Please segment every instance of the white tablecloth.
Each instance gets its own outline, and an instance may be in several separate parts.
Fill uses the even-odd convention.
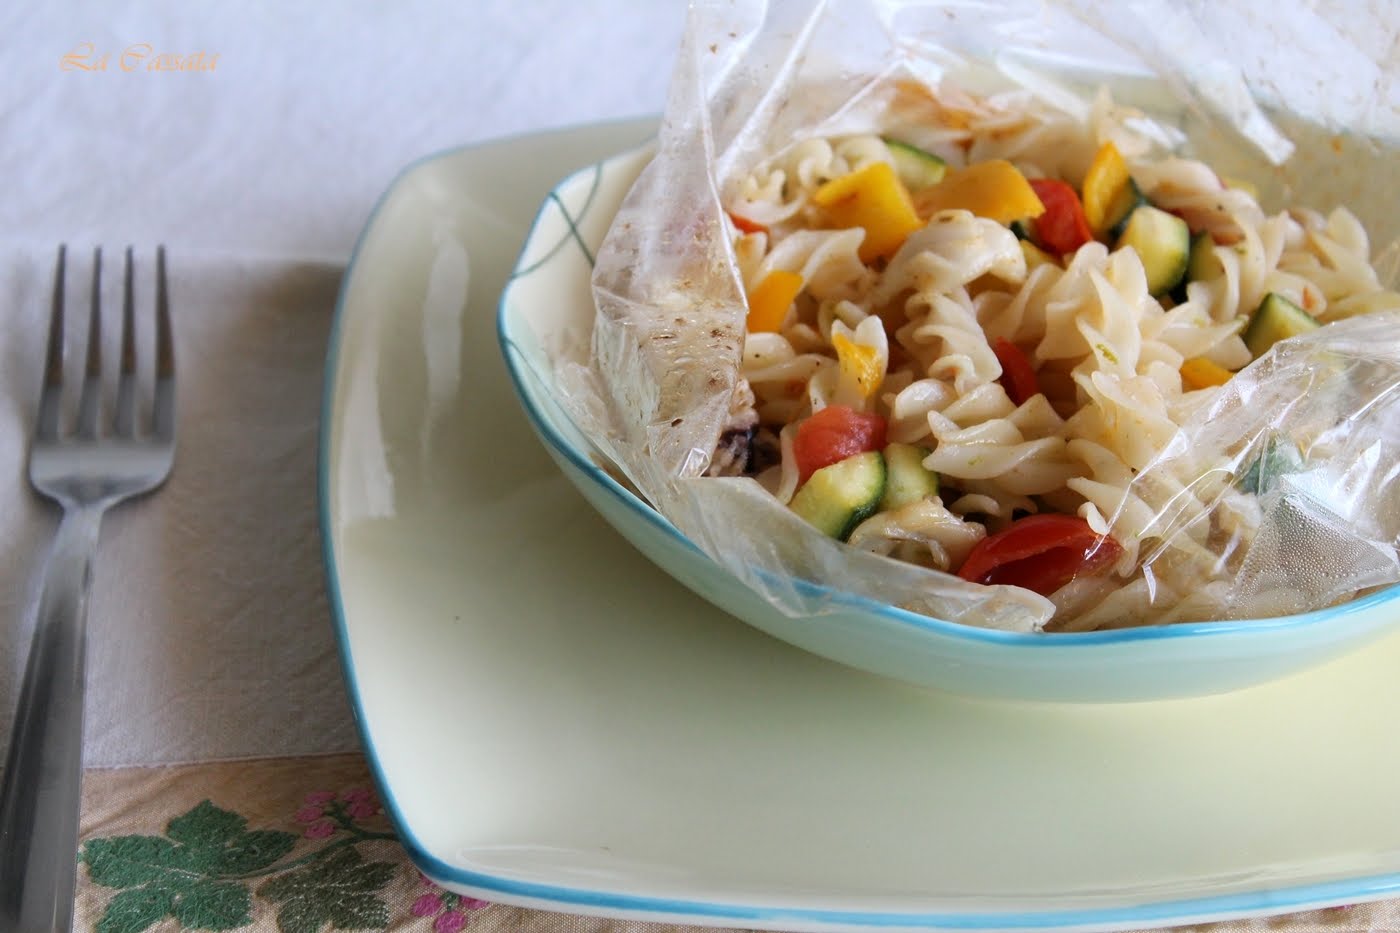
[[[315,507],[315,445],[324,350],[339,278],[356,237],[377,198],[404,164],[441,149],[544,128],[661,111],[686,12],[682,2],[538,0],[196,4],[142,0],[70,0],[53,4],[9,4],[0,10],[0,179],[0,611],[0,749],[4,744],[26,642],[23,620],[58,512],[31,494],[23,480],[25,441],[35,401],[55,243],[70,243],[70,301],[82,301],[91,247],[107,248],[107,299],[115,308],[119,249],[129,243],[147,258],[157,242],[168,244],[180,354],[180,446],[175,474],[160,494],[109,515],[94,576],[85,762],[100,766],[347,751],[357,744],[337,665],[323,585]],[[160,55],[200,55],[207,70],[149,70]]]

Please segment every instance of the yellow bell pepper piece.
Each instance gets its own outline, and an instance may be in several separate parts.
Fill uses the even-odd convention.
[[[1009,162],[1001,159],[975,164],[959,171],[950,171],[940,183],[919,192],[914,204],[919,217],[927,218],[942,210],[959,209],[1005,224],[1018,220],[1037,217],[1045,212],[1044,206],[1022,173]]]
[[[879,351],[874,347],[857,343],[839,333],[833,333],[832,343],[836,351],[839,366],[842,376],[854,380],[860,389],[863,398],[869,399],[878,389],[884,378],[884,368],[879,358]]]
[[[914,208],[910,195],[890,164],[877,162],[822,184],[813,194],[813,202],[824,210],[826,223],[836,228],[862,227],[865,231],[865,237],[858,251],[859,258],[867,264],[880,257],[887,258],[897,251],[909,235],[923,226]]]
[[[804,283],[802,275],[784,270],[773,270],[757,283],[748,296],[747,330],[752,333],[763,332],[777,332]]]
[[[1086,221],[1097,237],[1103,234],[1108,221],[1108,215],[1115,201],[1130,181],[1130,173],[1126,162],[1113,142],[1107,141],[1100,146],[1086,174],[1083,185],[1082,198]]]
[[[1233,376],[1232,372],[1204,357],[1197,357],[1186,360],[1181,367],[1180,372],[1184,383],[1192,389],[1200,389],[1223,385],[1229,381]]]

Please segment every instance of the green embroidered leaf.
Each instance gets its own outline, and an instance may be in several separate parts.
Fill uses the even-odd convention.
[[[245,830],[247,820],[235,813],[221,809],[206,799],[186,813],[171,820],[167,826],[166,835],[171,839],[194,848],[205,848],[220,847]]]
[[[234,837],[218,852],[214,867],[217,872],[224,875],[241,875],[259,871],[271,865],[289,853],[295,845],[298,837],[294,833],[266,830],[240,832]]]
[[[388,926],[389,917],[387,905],[375,895],[352,895],[336,902],[305,900],[299,900],[286,904],[278,913],[278,926],[282,933],[320,933],[329,921],[331,928],[347,930],[383,930]]]
[[[167,839],[159,836],[113,836],[107,839],[89,839],[81,855],[93,882],[111,888],[131,888],[153,883],[181,897],[201,884],[235,880],[254,874],[264,874],[297,844],[297,835],[265,828],[248,831],[245,817],[216,807],[207,800],[166,824]],[[227,916],[245,913],[245,908],[226,907],[209,914],[226,926],[204,925],[207,929],[227,929]],[[200,888],[204,893],[195,899],[201,903],[212,897],[215,888]],[[244,893],[239,904],[246,902],[246,889],[236,884]]]
[[[174,845],[166,839],[150,836],[131,835],[115,837],[91,839],[82,847],[81,860],[87,864],[91,879],[99,885],[118,888],[130,888],[164,878],[183,861]]]
[[[365,862],[357,849],[346,847],[312,863],[267,882],[258,889],[258,894],[279,903],[278,924],[282,933],[318,933],[329,923],[332,927],[345,930],[382,929],[388,924],[388,907],[376,894],[393,876],[395,865],[387,862]]]
[[[174,902],[174,893],[158,886],[147,886],[121,891],[113,898],[96,926],[96,933],[140,933],[159,922],[172,913]]]
[[[179,896],[172,911],[183,928],[220,931],[234,929],[251,923],[251,896],[246,884],[235,882],[203,881],[191,886]]]
[[[247,820],[240,815],[220,808],[205,800],[186,813],[171,820],[167,827],[167,836],[178,843],[176,854],[181,866],[205,878],[247,874],[265,869],[290,852],[296,843],[297,835],[287,832],[264,830],[246,831]]]

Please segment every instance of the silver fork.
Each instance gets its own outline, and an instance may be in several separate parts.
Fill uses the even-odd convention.
[[[132,250],[125,253],[120,357],[115,411],[108,431],[102,423],[101,253],[94,253],[89,334],[75,429],[69,434],[62,429],[65,247],[60,246],[57,258],[45,371],[29,460],[29,477],[36,490],[63,506],[63,517],[46,563],[34,630],[0,791],[0,929],[8,933],[67,933],[72,923],[82,765],[82,740],[87,601],[101,517],[110,506],[158,487],[170,473],[175,445],[173,349],[164,247],[156,252],[155,389],[150,431],[138,424]]]

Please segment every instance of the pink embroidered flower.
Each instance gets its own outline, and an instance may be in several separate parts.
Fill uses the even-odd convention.
[[[306,805],[297,810],[294,816],[295,821],[299,823],[306,824],[312,823],[324,815],[324,811],[321,806],[311,805]]]
[[[354,820],[360,820],[367,819],[374,816],[379,810],[378,806],[372,801],[368,800],[357,800],[349,803],[346,809],[347,814]]]
[[[411,913],[418,917],[436,916],[433,925],[434,933],[459,933],[468,923],[467,911],[480,910],[491,905],[487,901],[443,890],[419,871],[420,883],[431,891],[420,895],[411,907]]]
[[[334,834],[336,828],[334,824],[331,820],[322,818],[317,820],[309,825],[303,834],[307,838],[319,839],[326,838]]]
[[[436,933],[458,933],[466,924],[466,918],[464,914],[454,909],[443,913],[435,920],[433,926]]]
[[[365,802],[372,802],[374,796],[373,791],[367,788],[353,788],[342,793],[340,799],[344,802],[348,803]]]
[[[414,903],[411,909],[413,915],[419,917],[435,916],[442,909],[442,899],[436,894],[428,893],[420,896]]]
[[[328,791],[317,791],[306,794],[305,803],[314,806],[323,806],[330,803],[335,800],[335,796],[334,792]]]

